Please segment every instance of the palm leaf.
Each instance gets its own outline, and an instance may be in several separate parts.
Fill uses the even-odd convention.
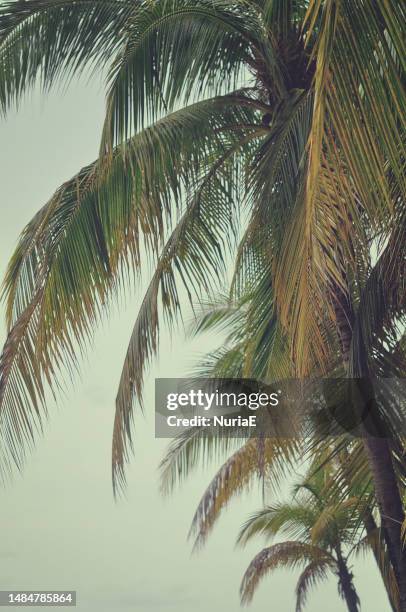
[[[220,469],[208,487],[199,504],[193,519],[190,534],[195,537],[195,548],[203,545],[219,516],[221,511],[237,493],[248,488],[255,478],[264,478],[278,482],[288,468],[293,462],[297,449],[295,440],[286,439],[282,441],[276,438],[250,439],[228,459]]]
[[[35,407],[43,395],[43,378],[53,387],[59,370],[75,364],[75,346],[84,349],[86,339],[91,337],[95,326],[107,309],[108,299],[119,295],[124,280],[131,279],[133,269],[139,269],[140,236],[144,234],[146,247],[154,253],[159,252],[160,241],[171,221],[171,206],[180,201],[182,181],[197,175],[186,151],[211,134],[217,113],[221,113],[222,101],[218,99],[201,103],[173,114],[135,137],[123,149],[117,149],[106,167],[99,161],[85,168],[63,186],[26,228],[6,274],[4,289],[8,304],[7,310],[9,327],[15,326],[18,331],[11,332],[3,352],[0,386],[1,410],[5,423],[19,423],[13,415],[27,414],[22,423],[29,421],[30,402],[27,403],[27,388]],[[227,97],[225,113],[239,121],[239,111],[229,106]],[[209,227],[204,235],[209,236],[218,256],[213,230]],[[187,126],[191,140],[185,140],[178,129]],[[27,367],[32,357],[34,346],[36,367]],[[6,447],[12,442],[13,432],[8,430]],[[213,138],[210,145],[214,150],[221,145]],[[221,195],[228,204],[227,192]],[[17,465],[21,463],[13,450]],[[239,141],[237,133],[231,137]],[[245,117],[249,109],[242,110]],[[207,155],[213,155],[209,147]]]
[[[296,587],[296,612],[303,612],[307,599],[308,592],[310,588],[315,586],[320,582],[328,578],[328,570],[334,570],[334,564],[328,560],[313,560],[305,568],[299,578]]]
[[[317,547],[297,541],[287,541],[287,542],[276,544],[268,548],[263,549],[251,562],[246,571],[243,578],[240,590],[242,603],[246,604],[250,603],[260,582],[266,574],[278,568],[286,568],[293,569],[306,562],[315,562],[329,566],[335,565],[335,560],[329,553]]]
[[[62,80],[66,81],[74,73],[80,73],[86,68],[99,68],[105,66],[117,52],[122,44],[122,32],[130,16],[139,9],[140,3],[127,0],[33,0],[23,1],[2,2],[0,13],[0,105],[4,112],[13,101],[17,101],[33,86],[37,79],[41,81],[43,88],[47,88],[56,82]]]
[[[263,27],[258,11],[249,3],[239,0],[232,5],[222,0],[201,0],[197,3],[189,0],[168,0],[164,2],[144,3],[129,21],[125,45],[110,70],[106,120],[103,141],[106,147],[123,141],[148,122],[155,121],[161,113],[173,110],[175,103],[187,104],[192,96],[217,95],[237,86],[240,71],[253,45],[258,49]]]

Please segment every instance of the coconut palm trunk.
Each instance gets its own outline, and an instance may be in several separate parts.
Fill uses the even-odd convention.
[[[401,531],[401,526],[404,519],[404,513],[393,465],[392,457],[387,440],[378,438],[366,437],[364,443],[373,475],[376,495],[391,561],[398,582],[401,612],[406,611],[406,552],[402,544]]]
[[[388,549],[390,560],[396,576],[399,590],[399,603],[401,612],[406,612],[406,551],[402,544],[401,529],[405,516],[393,462],[389,440],[382,436],[379,413],[373,393],[373,386],[369,376],[368,366],[365,354],[360,354],[357,360],[359,370],[355,373],[360,376],[354,380],[357,398],[353,403],[354,409],[359,411],[360,421],[360,429],[373,480],[376,498],[380,512],[384,535]],[[349,291],[347,295],[336,287],[334,293],[333,300],[341,346],[343,361],[348,372],[351,358],[351,346],[353,334],[352,328],[354,320]],[[363,420],[364,406],[368,406],[368,423]]]
[[[343,595],[349,612],[359,612],[359,600],[353,581],[353,576],[349,569],[346,561],[339,546],[336,547],[337,560],[337,570],[339,582],[339,587],[341,590]]]
[[[401,612],[406,611],[406,551],[402,543],[401,528],[405,515],[395,472],[390,446],[387,438],[373,437],[365,430],[364,445],[373,477],[376,497],[380,513],[383,528],[390,558],[396,577],[399,589],[400,605]],[[358,384],[370,388],[368,380],[360,380]]]

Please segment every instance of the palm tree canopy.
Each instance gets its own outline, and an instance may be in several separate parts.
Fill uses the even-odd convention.
[[[327,374],[337,365],[337,347],[334,310],[326,297],[334,286],[338,293],[350,278],[355,321],[348,372],[356,375],[364,356],[387,367],[388,337],[391,360],[404,369],[404,341],[399,339],[400,320],[405,313],[406,210],[404,203],[405,44],[402,35],[404,4],[398,0],[380,3],[370,0],[193,0],[74,0],[29,0],[3,3],[0,12],[0,103],[3,113],[39,80],[44,88],[86,70],[101,70],[106,76],[106,113],[99,158],[64,184],[24,229],[3,283],[9,334],[0,362],[0,399],[3,471],[21,463],[44,414],[45,383],[55,388],[59,374],[76,366],[76,351],[82,350],[93,329],[131,277],[139,272],[145,248],[157,263],[131,337],[118,392],[113,441],[113,478],[122,485],[125,462],[132,444],[133,400],[141,400],[144,371],[157,346],[159,314],[162,309],[169,322],[180,313],[179,283],[184,285],[192,301],[213,292],[231,247],[235,247],[236,270],[232,290],[238,298],[254,290],[268,337],[282,338],[289,365],[296,375]],[[371,243],[376,247],[377,257],[371,258]]]
[[[295,487],[293,501],[266,507],[252,515],[243,526],[237,541],[244,545],[255,536],[262,535],[269,539],[284,535],[290,539],[272,545],[262,550],[252,561],[246,571],[241,586],[242,603],[250,603],[262,578],[271,571],[281,567],[293,567],[304,566],[296,587],[296,612],[303,612],[310,587],[327,578],[331,572],[339,577],[339,594],[345,598],[342,581],[342,567],[350,579],[355,602],[357,599],[347,565],[351,556],[360,546],[360,536],[362,532],[362,517],[366,507],[364,498],[354,495],[357,491],[349,490],[344,504],[337,495],[331,494],[330,483],[334,473],[330,466],[315,471],[313,465],[308,474],[300,485]],[[369,542],[361,540],[364,547]]]

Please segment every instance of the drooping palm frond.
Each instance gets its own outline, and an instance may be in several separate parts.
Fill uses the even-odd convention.
[[[201,182],[162,252],[135,324],[124,367],[117,398],[117,411],[115,432],[113,440],[113,470],[117,470],[121,479],[124,475],[123,462],[127,455],[124,436],[131,444],[131,414],[134,397],[141,401],[142,395],[142,382],[145,366],[152,354],[156,351],[158,324],[158,291],[161,289],[165,315],[170,318],[175,317],[180,308],[175,277],[175,271],[179,272],[189,294],[195,283],[207,293],[211,291],[210,269],[212,269],[212,277],[216,276],[223,262],[223,247],[233,221],[235,198],[239,196],[232,191],[227,192],[227,186],[233,183],[232,179],[235,169],[234,154],[242,151],[240,142],[218,160]],[[252,136],[245,139],[245,143],[257,137],[255,130]],[[227,171],[226,167],[231,160],[231,166]]]
[[[199,427],[194,427],[183,432],[172,441],[166,455],[162,460],[160,465],[161,477],[161,489],[164,494],[168,494],[199,466],[208,464],[216,460],[223,459],[244,445],[244,439],[226,435],[222,436],[215,435],[214,433]]]
[[[308,593],[311,587],[317,586],[320,582],[328,578],[328,570],[332,571],[334,569],[334,565],[329,560],[319,559],[311,561],[305,568],[298,579],[296,587],[296,612],[303,612],[306,604]]]
[[[103,136],[104,145],[108,147],[115,143],[120,143],[148,122],[155,121],[161,113],[171,111],[178,103],[187,104],[192,96],[204,97],[226,92],[237,86],[242,68],[255,49],[259,53],[263,54],[265,31],[260,12],[255,4],[240,0],[232,4],[223,0],[202,0],[198,3],[187,0],[168,0],[164,2],[144,3],[129,21],[125,44],[110,70],[106,120]]]
[[[81,211],[79,204],[82,198],[90,192],[104,198],[103,207],[109,206],[109,215],[116,223],[114,206],[107,201],[109,197],[119,206],[140,206],[141,196],[144,208],[144,215],[149,215],[152,219],[144,219],[141,229],[147,237],[148,244],[158,250],[160,234],[162,240],[164,229],[174,204],[179,203],[182,187],[191,180],[190,190],[199,176],[205,173],[205,168],[214,152],[226,145],[227,141],[209,138],[217,126],[223,125],[223,119],[231,125],[254,117],[247,109],[240,109],[234,103],[236,99],[227,96],[202,102],[174,113],[138,135],[122,149],[117,149],[112,163],[108,164],[106,173],[102,161],[91,165],[83,170],[60,190],[26,228],[8,269],[4,284],[8,302],[8,325],[12,322],[11,310],[14,306],[18,309],[20,298],[17,288],[26,281],[25,270],[29,273],[35,266],[36,255],[35,249],[43,233],[59,231],[58,236],[65,236],[60,228],[47,227],[47,223],[67,222],[57,207],[58,218],[48,218],[48,211],[53,211],[58,203],[63,194],[73,210]],[[117,213],[118,219],[125,231],[125,220]],[[22,285],[21,294],[25,291]],[[233,139],[238,141],[238,135]],[[106,216],[106,226],[109,220]]]
[[[200,182],[186,204],[186,210],[168,239],[161,253],[135,323],[126,356],[120,381],[116,403],[116,414],[113,437],[113,483],[117,479],[124,483],[124,464],[131,446],[132,411],[135,399],[142,403],[142,386],[145,368],[157,349],[159,324],[158,309],[158,298],[161,293],[164,314],[170,321],[181,312],[181,301],[178,294],[177,273],[181,278],[190,298],[193,293],[196,297],[202,289],[207,295],[212,291],[215,278],[221,279],[221,272],[225,270],[224,259],[225,243],[230,237],[230,228],[236,221],[238,211],[234,208],[238,195],[232,187],[237,180],[232,179],[239,170],[233,158],[236,153],[242,154],[242,146],[259,135],[254,131],[252,136],[234,146],[217,160]]]
[[[122,290],[124,280],[132,278],[132,270],[139,270],[139,255],[142,244],[153,253],[159,253],[161,243],[174,213],[171,205],[173,201],[180,203],[186,183],[193,193],[193,184],[199,185],[201,171],[217,146],[231,146],[232,152],[239,141],[238,132],[231,134],[231,141],[221,134],[220,141],[210,140],[205,149],[199,149],[199,163],[191,164],[191,150],[213,130],[217,114],[224,112],[237,123],[251,111],[230,105],[231,99],[227,97],[204,102],[176,112],[133,138],[123,150],[117,149],[106,170],[100,161],[85,168],[75,177],[64,185],[27,227],[12,259],[5,279],[4,290],[8,300],[8,320],[11,331],[3,353],[0,397],[4,421],[7,425],[6,441],[12,442],[13,430],[25,422],[29,425],[30,404],[38,411],[38,401],[43,399],[43,379],[52,384],[61,365],[69,368],[74,362],[75,345],[83,350],[86,337],[91,337],[96,323],[107,309],[107,300]],[[216,167],[209,173],[217,183],[206,197],[210,206],[204,207],[202,198],[195,196],[195,220],[190,219],[189,233],[185,232],[185,223],[180,223],[174,235],[182,239],[172,240],[170,252],[177,269],[182,261],[188,283],[195,274],[196,282],[202,279],[202,263],[197,267],[196,253],[205,253],[205,266],[221,262],[221,246],[213,228],[214,221],[220,222],[222,214],[229,227],[230,195],[223,187],[222,177],[216,176]],[[177,306],[163,297],[168,312]],[[170,259],[164,254],[161,259],[167,267]],[[227,181],[236,170],[233,166],[226,176]],[[197,232],[198,218],[201,218],[201,233]],[[21,423],[12,415],[23,414]],[[185,138],[180,129],[187,129],[189,135]],[[14,461],[20,463],[14,449]],[[161,274],[168,273],[161,264]],[[34,359],[36,367],[28,365]],[[197,230],[190,234],[191,225]],[[131,402],[125,409],[131,410]]]
[[[240,590],[242,603],[246,604],[250,603],[261,580],[270,572],[278,568],[286,568],[293,569],[301,565],[306,561],[322,565],[326,568],[335,567],[336,563],[334,558],[327,552],[315,546],[295,541],[286,541],[264,549],[253,559],[246,571],[243,578]]]
[[[195,547],[201,546],[212,529],[222,510],[229,502],[233,496],[249,487],[255,479],[265,479],[269,482],[273,480],[275,486],[293,463],[298,450],[296,442],[293,438],[283,440],[276,438],[255,439],[249,440],[228,459],[216,474],[203,496],[199,504],[192,522],[190,534],[195,537]]]
[[[102,68],[109,63],[123,44],[123,35],[126,25],[133,14],[137,12],[142,2],[133,2],[129,0],[28,0],[2,2],[0,14],[0,105],[3,113],[11,103],[16,102],[39,80],[44,88],[48,88],[56,82],[68,80],[71,75],[80,73],[86,68]]]

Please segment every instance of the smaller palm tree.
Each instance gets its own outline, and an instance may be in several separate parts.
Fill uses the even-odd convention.
[[[351,557],[365,547],[366,539],[359,539],[361,519],[363,512],[363,503],[357,495],[340,501],[338,492],[331,494],[331,489],[328,485],[331,478],[331,468],[320,470],[294,489],[294,501],[290,503],[279,503],[265,508],[252,515],[244,525],[238,537],[238,542],[243,545],[254,536],[260,534],[272,539],[281,533],[288,535],[290,539],[270,546],[262,550],[251,562],[245,573],[241,586],[241,598],[243,603],[250,603],[260,581],[267,573],[279,568],[287,568],[291,569],[304,566],[296,586],[296,612],[303,612],[310,587],[325,579],[332,573],[337,577],[339,594],[345,601],[349,612],[358,612],[360,604],[349,562]]]

